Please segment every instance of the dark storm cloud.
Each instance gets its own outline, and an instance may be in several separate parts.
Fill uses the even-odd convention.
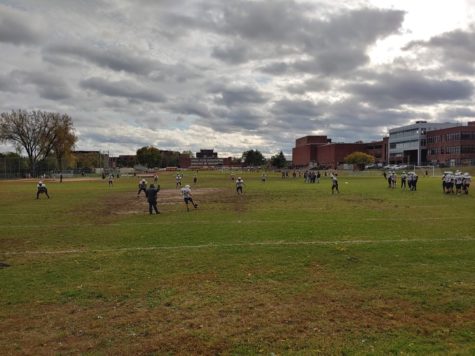
[[[27,45],[38,44],[42,38],[42,33],[38,26],[35,26],[30,14],[23,13],[15,11],[0,5],[0,42],[8,43],[16,45],[21,45],[19,44]]]
[[[402,72],[381,75],[376,82],[372,83],[351,84],[345,88],[356,97],[363,101],[379,107],[397,107],[403,105],[428,105],[436,103],[470,99],[473,94],[473,86],[468,80],[442,80],[427,78],[418,72],[400,71]]]
[[[458,30],[449,32],[433,37],[427,41],[413,41],[403,48],[406,50],[426,50],[429,58],[433,60],[438,59],[442,64],[446,68],[457,73],[475,75],[475,27],[471,27],[470,30]]]
[[[164,102],[166,99],[160,92],[146,88],[142,88],[130,81],[110,81],[100,78],[94,77],[81,81],[80,86],[85,89],[89,89],[111,97],[122,97],[128,99],[133,99],[141,101],[156,102]]]
[[[133,55],[128,51],[109,48],[102,48],[77,44],[76,45],[62,44],[57,44],[49,46],[45,50],[45,56],[57,55],[62,56],[72,57],[84,60],[104,68],[108,68],[117,71],[122,71],[142,75],[147,75],[156,70],[160,69],[161,63],[150,59]]]

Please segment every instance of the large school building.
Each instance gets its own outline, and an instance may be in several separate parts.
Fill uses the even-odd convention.
[[[307,167],[312,165],[331,168],[336,168],[343,163],[346,156],[357,151],[364,152],[374,156],[376,163],[391,164],[428,165],[441,164],[449,166],[460,165],[475,165],[475,122],[469,122],[466,126],[459,123],[429,123],[425,121],[418,121],[413,124],[391,129],[388,136],[379,141],[365,143],[360,141],[353,143],[334,143],[326,136],[307,136],[298,138],[292,152],[293,165],[297,167]]]
[[[431,131],[427,133],[427,161],[433,164],[444,164],[449,166],[470,165],[475,165],[475,122],[469,122],[467,126],[458,126]]]

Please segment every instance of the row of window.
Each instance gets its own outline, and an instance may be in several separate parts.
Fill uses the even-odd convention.
[[[390,145],[390,149],[396,149],[400,150],[405,149],[417,149],[419,146],[419,140],[411,140],[409,141],[395,142],[391,142]]]
[[[392,138],[397,138],[406,137],[415,136],[419,135],[419,129],[408,129],[410,130],[398,131],[400,132],[391,133],[390,136]],[[420,134],[424,135],[426,131],[425,128],[421,128],[423,129],[420,129]]]
[[[475,140],[475,132],[458,132],[454,133],[451,133],[443,135],[431,136],[427,138],[427,142],[430,143],[436,143],[444,141],[458,141]]]
[[[430,155],[449,154],[458,154],[475,153],[475,146],[451,146],[449,147],[438,147],[429,149],[428,152]]]

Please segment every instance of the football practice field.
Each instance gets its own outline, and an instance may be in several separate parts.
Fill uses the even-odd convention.
[[[192,183],[193,172],[184,172],[183,184],[191,184],[193,196],[199,207],[187,212],[172,172],[160,174],[159,215],[150,215],[144,194],[137,198],[138,177],[120,177],[110,189],[105,179],[46,181],[51,199],[42,196],[36,201],[36,181],[0,181],[0,348],[2,355],[81,354],[89,355],[118,354],[160,355],[165,354],[283,355],[336,354],[450,354],[473,355],[475,351],[475,187],[466,195],[444,195],[440,177],[420,177],[416,192],[389,189],[382,175],[339,176],[340,194],[331,195],[331,180],[323,175],[320,184],[305,184],[302,178],[281,179],[279,173],[269,173],[267,183],[260,182],[260,173],[241,173],[245,183],[243,196],[237,196],[228,172],[199,172],[197,186]]]

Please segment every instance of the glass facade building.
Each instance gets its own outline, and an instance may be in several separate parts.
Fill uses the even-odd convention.
[[[414,124],[400,127],[389,130],[388,149],[388,162],[392,164],[399,163],[422,165],[427,162],[427,140],[426,135],[428,131],[437,130],[457,126],[460,124],[452,123],[429,123],[425,121],[418,121]]]

